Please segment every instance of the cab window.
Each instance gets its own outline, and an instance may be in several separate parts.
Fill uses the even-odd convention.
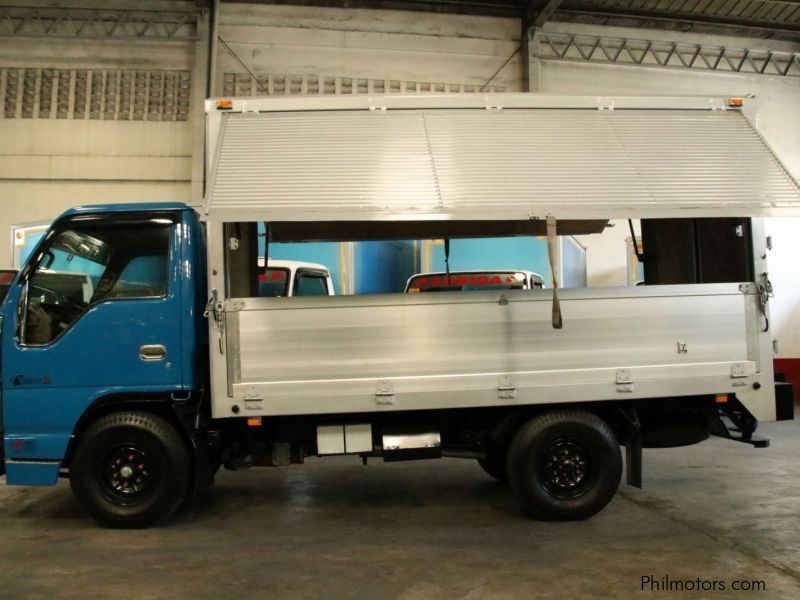
[[[324,273],[305,270],[299,270],[295,276],[294,296],[328,296],[327,278]]]
[[[22,336],[24,344],[41,345],[54,341],[87,311],[90,306],[102,301],[120,299],[161,298],[167,294],[169,246],[172,223],[167,218],[135,223],[105,224],[73,222],[52,234],[43,251],[39,262],[28,282]]]
[[[259,297],[283,297],[287,295],[289,279],[289,270],[282,268],[267,268],[259,277]]]

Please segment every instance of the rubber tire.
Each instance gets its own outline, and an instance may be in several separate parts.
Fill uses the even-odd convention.
[[[534,518],[547,521],[570,520],[583,520],[596,514],[608,504],[615,494],[620,484],[622,472],[622,459],[620,446],[614,433],[607,423],[593,413],[576,409],[563,409],[542,414],[523,424],[516,433],[509,448],[507,459],[507,470],[510,484],[524,511]],[[566,498],[552,493],[537,474],[537,465],[554,440],[565,437],[577,442],[584,446],[587,451],[592,471],[588,476],[589,487],[577,497]]]
[[[191,458],[187,445],[175,428],[163,418],[150,413],[130,411],[110,414],[100,418],[89,426],[80,436],[76,452],[70,466],[70,483],[74,495],[89,511],[99,525],[115,528],[143,528],[157,523],[172,515],[188,496],[192,472]],[[154,457],[153,462],[159,465],[158,475],[151,488],[134,503],[125,503],[114,497],[106,490],[102,483],[103,460],[115,447],[127,443],[133,443]]]
[[[508,479],[506,468],[506,453],[501,447],[493,447],[488,449],[486,458],[480,459],[476,459],[478,463],[487,474],[501,483],[506,483]]]

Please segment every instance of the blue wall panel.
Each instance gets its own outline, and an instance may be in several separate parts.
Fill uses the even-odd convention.
[[[358,242],[355,247],[355,293],[359,294],[403,292],[407,281],[418,269],[416,256],[414,250],[414,242],[407,240],[396,241]]]
[[[546,239],[530,237],[506,238],[455,239],[450,242],[450,271],[473,270],[531,270],[543,276],[546,285],[550,285],[550,272]],[[445,271],[444,252],[444,245],[431,246],[431,256],[430,263],[432,272]]]
[[[427,258],[418,254],[428,247],[430,271],[445,271],[443,244],[401,240],[396,241],[355,242],[353,253],[354,266],[353,287],[355,294],[366,294],[402,292],[409,277],[423,270]],[[497,238],[453,239],[450,245],[450,267],[451,271],[476,270],[529,270],[541,274],[547,286],[552,285],[546,239],[542,237]],[[269,248],[270,258],[314,262],[325,265],[331,273],[337,295],[342,293],[339,242],[302,243],[270,243]],[[560,238],[564,276],[563,287],[575,287],[586,286],[586,259],[584,250],[571,239]],[[264,241],[261,237],[259,251],[263,257]],[[263,225],[259,224],[259,232],[263,234]]]

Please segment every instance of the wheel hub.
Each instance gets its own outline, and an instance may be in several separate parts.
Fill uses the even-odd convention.
[[[147,457],[144,451],[132,446],[124,446],[116,449],[109,454],[105,461],[105,482],[109,489],[117,494],[127,498],[139,495],[146,489],[150,479],[150,472]]]
[[[558,491],[569,492],[574,491],[586,480],[589,470],[588,454],[585,447],[572,441],[558,440],[551,446],[546,454],[544,462],[544,473],[547,484]]]

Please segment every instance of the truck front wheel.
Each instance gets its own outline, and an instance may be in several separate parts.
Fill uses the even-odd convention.
[[[86,506],[99,524],[110,527],[133,528],[149,526],[171,515],[187,496],[191,478],[191,460],[187,445],[172,425],[157,415],[139,411],[113,413],[102,417],[93,423],[80,435],[76,452],[70,466],[70,484],[75,497]]]
[[[534,418],[521,426],[513,438],[507,457],[507,471],[510,483],[525,511],[533,517],[544,520],[579,520],[593,516],[608,504],[618,488],[622,472],[622,458],[618,441],[608,424],[599,417],[586,411],[574,409],[565,409],[546,413]]]

